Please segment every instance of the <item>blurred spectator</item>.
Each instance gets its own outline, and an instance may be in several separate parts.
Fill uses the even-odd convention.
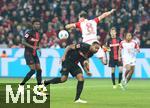
[[[125,32],[125,28],[123,27],[121,27],[118,35],[119,35],[120,39],[122,39],[123,40]]]
[[[99,36],[100,34],[99,39],[100,43],[103,45],[106,41],[107,32],[103,30],[105,29],[101,28],[99,31]]]
[[[78,31],[73,29],[70,33],[70,36],[67,41],[57,39],[58,32],[63,29],[65,24],[73,22],[77,22],[79,12],[83,10],[88,12],[88,18],[91,19],[112,8],[116,8],[117,12],[108,18],[104,19],[98,26],[98,32],[100,40],[102,44],[108,34],[109,29],[114,25],[117,29],[120,37],[123,38],[124,33],[128,31],[134,34],[135,38],[138,38],[141,42],[141,47],[148,47],[150,42],[149,33],[150,23],[149,6],[149,0],[0,0],[0,47],[22,47],[21,42],[23,36],[26,31],[26,28],[29,28],[31,25],[31,21],[35,18],[40,18],[43,25],[42,24],[41,34],[44,36],[41,42],[41,46],[45,48],[48,47],[64,47],[72,43],[79,43],[82,39]]]
[[[5,50],[3,50],[1,55],[0,56],[2,58],[7,58],[8,57]]]

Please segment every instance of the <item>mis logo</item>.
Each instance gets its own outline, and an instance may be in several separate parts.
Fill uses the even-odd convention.
[[[17,106],[21,106],[22,108],[26,107],[24,108],[42,108],[40,107],[46,108],[50,108],[50,97],[45,95],[39,94],[43,92],[38,92],[38,86],[34,86],[37,84],[33,84],[33,83],[29,85],[30,84],[23,86],[23,91],[21,91],[20,92],[19,87],[17,83],[5,84],[7,83],[3,83],[1,84],[0,85],[0,91],[1,89],[0,96],[0,100],[1,100],[0,104],[0,108],[17,108]],[[43,87],[42,90],[47,92],[45,93],[49,93],[49,88],[47,89]]]
[[[45,103],[47,99],[47,96],[46,95],[42,95],[42,93],[40,92],[38,92],[38,87],[36,86],[34,86],[33,90],[30,90],[30,85],[27,85],[26,94],[26,98],[27,102],[26,100],[27,103],[31,103],[31,101],[35,102],[36,103]],[[23,91],[19,91],[19,86],[17,91],[16,94],[16,98],[14,93],[11,85],[6,85],[6,103],[10,103],[10,98],[12,101],[12,103],[16,103],[20,101],[18,101],[19,99],[19,95],[21,98],[21,103],[25,103],[25,92],[24,89],[25,91],[25,87],[23,85],[22,87]],[[35,96],[33,96],[33,100],[31,100],[31,95],[32,97],[31,92],[34,92],[35,94]],[[37,96],[42,96],[42,99],[37,99]],[[47,89],[46,88],[42,88],[46,90],[43,91],[47,91]]]

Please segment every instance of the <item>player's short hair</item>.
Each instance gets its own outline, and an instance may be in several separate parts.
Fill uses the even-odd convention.
[[[125,33],[124,37],[128,36],[127,35],[127,34],[131,34],[132,39],[133,38],[133,34],[130,32],[126,32],[128,33]]]
[[[115,30],[116,32],[116,28],[114,27],[112,27],[111,30]]]
[[[34,24],[36,22],[40,22],[40,19],[34,19],[33,21],[32,19],[32,24]]]
[[[79,17],[88,18],[88,16],[87,12],[83,11],[81,11],[79,15]]]
[[[93,45],[97,44],[100,45],[100,43],[96,41],[91,44]]]
[[[128,32],[124,35],[131,34],[132,37],[134,35],[130,32]]]

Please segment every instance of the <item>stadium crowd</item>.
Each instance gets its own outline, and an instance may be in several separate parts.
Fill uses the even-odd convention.
[[[66,40],[59,40],[57,36],[58,32],[63,29],[66,24],[78,21],[78,14],[83,10],[88,11],[89,20],[103,13],[114,8],[118,10],[111,16],[103,20],[98,26],[98,36],[101,43],[103,44],[109,36],[109,31],[112,26],[114,26],[117,28],[118,34],[122,39],[125,32],[131,32],[136,37],[140,39],[141,43],[141,47],[150,47],[150,32],[149,28],[150,24],[150,14],[149,16],[150,11],[149,9],[150,5],[149,0],[0,0],[0,47],[4,48],[11,47],[25,47],[20,43],[26,31],[30,28],[32,19],[39,18],[42,24],[41,33],[43,37],[41,41],[41,46],[44,48],[48,47],[55,48],[66,47],[66,45],[73,43],[77,43],[82,40],[81,35],[79,31],[74,29],[71,30],[69,38]]]

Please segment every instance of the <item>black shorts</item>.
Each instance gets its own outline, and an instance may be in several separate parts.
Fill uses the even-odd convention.
[[[27,65],[38,64],[40,64],[39,58],[36,53],[35,57],[31,52],[29,52],[25,51],[24,55],[26,62]]]
[[[82,73],[82,71],[80,67],[78,66],[79,65],[72,62],[69,60],[65,60],[62,64],[62,68],[60,72],[63,77],[63,75],[68,76],[70,72],[73,77],[74,77],[78,75],[80,73]]]
[[[109,67],[122,66],[123,66],[123,64],[121,60],[120,62],[117,60],[110,59],[109,62]]]

